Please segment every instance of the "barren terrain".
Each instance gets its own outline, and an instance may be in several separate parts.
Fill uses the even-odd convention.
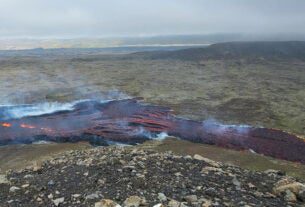
[[[236,57],[228,58],[210,58],[182,59],[180,51],[178,57],[167,57],[163,52],[159,52],[162,58],[153,55],[131,54],[95,54],[94,50],[90,54],[80,49],[80,51],[74,50],[72,54],[68,50],[56,55],[56,49],[50,53],[38,51],[23,51],[23,55],[14,54],[0,56],[0,104],[18,104],[51,101],[65,102],[78,99],[93,98],[107,99],[143,96],[145,102],[172,107],[178,116],[199,120],[212,119],[229,124],[244,124],[281,129],[304,136],[305,118],[304,104],[305,96],[305,62],[300,59],[276,59],[261,57],[252,59]],[[268,161],[254,154],[249,157],[238,151],[235,156],[230,156],[232,151],[214,149],[224,156],[212,155],[221,161],[230,162],[250,169],[264,170],[270,167],[287,171],[291,175],[304,178],[301,165],[279,161]],[[1,157],[2,162],[8,164],[0,166],[3,170],[24,166],[23,159],[16,160],[11,156],[7,156],[3,147]],[[163,145],[162,149],[173,150],[178,152],[191,153],[189,148],[196,149],[195,144],[187,148],[185,144],[178,142],[173,144]],[[31,146],[19,146],[19,157],[28,157]],[[52,146],[39,151],[41,156],[55,154]],[[201,145],[196,144],[200,148],[198,152],[208,157],[207,148]],[[257,157],[258,162],[249,162],[253,157]],[[58,145],[64,148],[58,152],[66,150],[69,146]],[[26,163],[35,161],[32,156]]]

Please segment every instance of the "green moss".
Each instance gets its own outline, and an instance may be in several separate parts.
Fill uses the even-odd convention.
[[[51,58],[16,58],[7,60],[1,64],[0,79],[0,96],[15,100],[17,91],[21,94],[33,93],[32,97],[23,100],[41,101],[43,99],[64,101],[89,97],[97,97],[100,92],[116,89],[133,96],[141,96],[148,102],[173,107],[179,115],[200,120],[209,117],[215,118],[227,123],[244,124],[277,128],[305,136],[304,116],[305,84],[305,62],[293,62],[292,60],[285,62],[260,61],[252,62],[229,60],[212,60],[196,62],[192,61],[166,60],[153,60],[136,58],[126,59],[104,56],[83,56],[82,59],[91,61],[80,61],[79,58],[57,57],[55,61]]]

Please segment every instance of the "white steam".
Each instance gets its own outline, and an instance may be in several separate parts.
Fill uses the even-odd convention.
[[[48,102],[35,104],[13,105],[0,105],[0,120],[16,119],[28,116],[36,116],[48,114],[51,114],[55,112],[64,111],[72,111],[74,108],[76,104],[88,101],[91,101],[87,99],[83,99],[85,100],[80,100],[66,103],[54,102]],[[106,103],[112,100],[101,100],[98,102],[102,103]]]
[[[158,134],[157,135],[155,138],[152,138],[158,140],[163,140],[169,136],[166,132],[162,132]]]
[[[115,100],[122,100],[127,99],[131,97],[124,93],[118,90],[112,90],[106,91],[98,93],[93,96],[92,97],[88,95],[79,100],[65,103],[59,102],[45,102],[34,104],[10,104],[0,105],[0,120],[16,119],[28,116],[37,116],[47,114],[49,114],[60,111],[69,111],[73,110],[76,104],[87,101],[96,101],[102,103],[104,103]],[[80,94],[84,94],[82,91]]]
[[[36,116],[45,114],[49,114],[60,111],[70,111],[74,109],[75,104],[82,102],[83,101],[77,101],[69,103],[49,102],[36,104],[26,105],[10,105],[0,106],[0,119],[4,120],[9,119],[13,119],[20,118],[28,116]]]
[[[168,134],[166,132],[162,132],[157,134],[156,133],[152,133],[144,128],[145,127],[139,127],[137,128],[131,132],[129,134],[133,136],[141,136],[151,139],[161,140],[166,139],[164,138],[168,137]]]
[[[251,126],[247,125],[226,125],[219,122],[213,119],[208,119],[204,121],[203,122],[203,126],[205,130],[210,131],[214,133],[217,133],[222,134],[227,131],[233,130],[240,134],[247,134]]]

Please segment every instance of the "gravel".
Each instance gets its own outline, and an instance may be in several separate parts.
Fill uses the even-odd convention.
[[[19,171],[10,171],[5,175],[1,176],[0,189],[0,196],[1,206],[114,206],[175,206],[179,207],[186,206],[274,206],[304,206],[304,193],[303,184],[281,173],[267,172],[256,172],[247,170],[234,166],[220,163],[204,158],[199,155],[192,156],[178,156],[170,152],[160,153],[150,150],[144,150],[133,147],[125,147],[112,146],[83,150],[69,151],[45,162],[41,165]],[[291,186],[298,186],[293,190]],[[285,189],[286,185],[290,189]]]

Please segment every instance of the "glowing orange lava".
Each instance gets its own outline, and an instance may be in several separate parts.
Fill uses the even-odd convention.
[[[4,127],[10,127],[13,126],[9,123],[2,123],[1,125]]]
[[[24,128],[33,129],[37,127],[31,125],[25,124],[20,124],[20,127]]]

